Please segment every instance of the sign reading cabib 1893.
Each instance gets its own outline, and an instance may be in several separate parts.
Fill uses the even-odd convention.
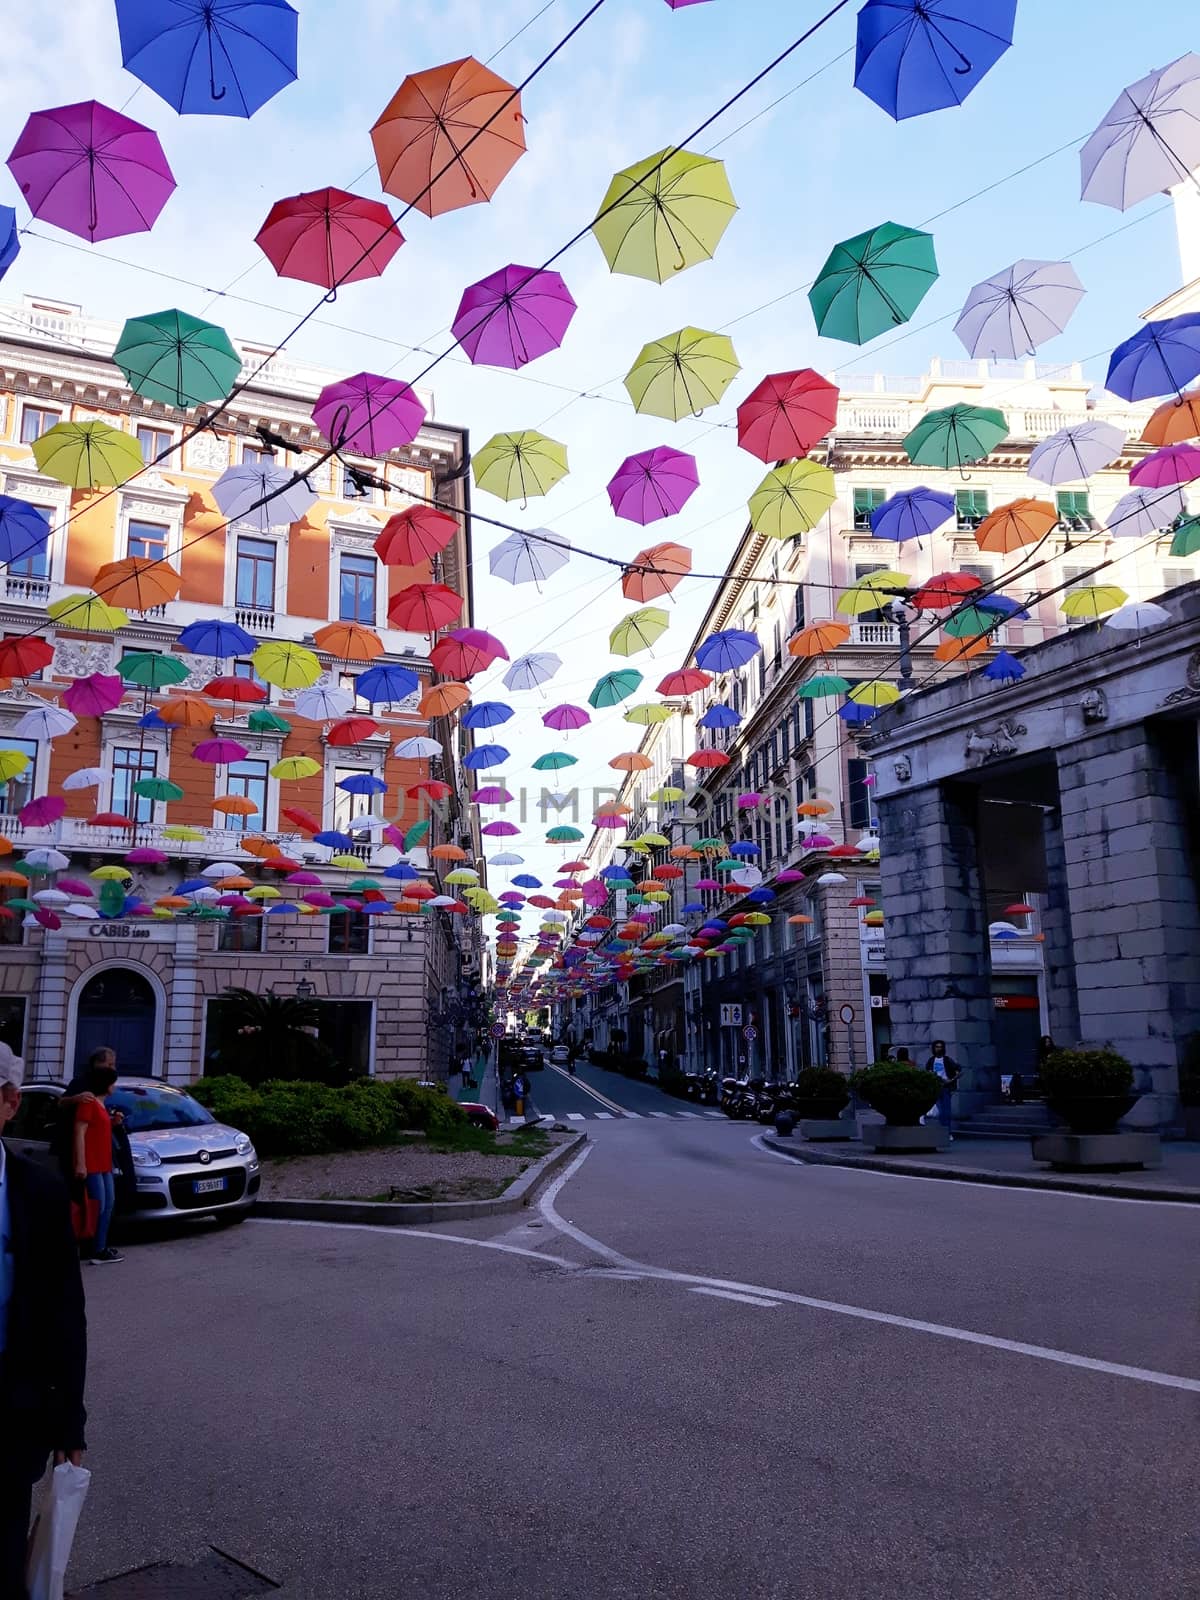
[[[116,939],[150,939],[150,927],[140,927],[125,923],[94,922],[88,925],[89,936]]]

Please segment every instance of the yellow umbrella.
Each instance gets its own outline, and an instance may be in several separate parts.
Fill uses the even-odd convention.
[[[90,878],[101,881],[120,881],[132,879],[133,875],[128,869],[115,865],[105,865],[91,871]]]
[[[624,713],[624,720],[641,725],[654,725],[670,719],[674,714],[672,708],[658,703],[644,703],[631,708]]]
[[[30,763],[31,758],[27,753],[13,749],[0,749],[0,783],[7,783],[26,770]]]
[[[846,615],[855,616],[878,611],[887,598],[860,583],[852,586],[839,596],[836,608],[838,612]]]
[[[141,450],[136,438],[100,421],[61,422],[47,430],[31,445],[39,471],[72,488],[90,488],[119,485],[143,470]]]
[[[885,589],[907,588],[913,586],[913,580],[907,575],[897,571],[885,569],[869,573],[857,582],[866,588]]]
[[[710,257],[737,208],[722,161],[678,148],[661,151],[615,174],[591,228],[613,272],[641,277],[661,284],[665,279]]]
[[[609,647],[612,654],[627,657],[651,648],[656,641],[669,628],[669,617],[665,610],[650,605],[634,611],[620,621],[610,634]],[[635,720],[627,714],[626,720]]]
[[[770,924],[771,918],[768,914],[760,912],[750,912],[745,915],[743,919],[743,925],[752,926],[764,926]]]
[[[495,434],[473,457],[472,470],[477,486],[507,501],[544,495],[568,473],[567,451],[564,445],[534,430]]]
[[[250,658],[260,679],[279,688],[290,690],[309,687],[319,679],[322,669],[315,653],[300,645],[283,641],[270,641],[259,645]]]
[[[444,882],[453,885],[478,885],[479,874],[473,869],[459,868],[446,875]]]
[[[867,681],[854,686],[849,691],[849,699],[861,704],[878,708],[895,703],[900,699],[900,692],[893,684],[879,681]]]
[[[283,780],[297,780],[316,775],[322,770],[320,763],[308,756],[294,756],[282,758],[270,768],[270,776]]]
[[[696,415],[719,401],[741,368],[731,341],[727,336],[689,327],[645,345],[624,381],[637,411],[677,421],[689,413]]]
[[[246,892],[246,897],[253,900],[271,900],[281,898],[281,893],[279,889],[271,885],[257,885]]]
[[[668,847],[670,840],[659,832],[650,832],[641,835],[641,842],[655,848],[664,848]]]
[[[205,836],[201,830],[184,825],[171,825],[161,828],[162,837],[169,840],[180,842],[202,842]]]
[[[769,472],[749,499],[750,522],[755,532],[784,541],[814,529],[837,498],[834,476],[829,468],[807,459],[788,461]]]
[[[1101,585],[1092,587],[1082,587],[1071,591],[1063,599],[1061,609],[1067,617],[1080,620],[1092,620],[1117,609],[1128,600],[1128,594],[1116,585]]]
[[[331,855],[328,865],[334,866],[352,870],[360,869],[363,864],[359,858],[346,852]]]
[[[50,618],[61,625],[91,632],[113,632],[127,625],[129,620],[127,613],[122,609],[110,605],[93,593],[78,593],[61,597],[48,605],[47,612]]]
[[[674,785],[665,785],[655,790],[648,798],[653,803],[664,804],[676,802],[685,798],[685,790]]]

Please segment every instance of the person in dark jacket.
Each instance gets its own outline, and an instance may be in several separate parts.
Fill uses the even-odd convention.
[[[0,1138],[0,1594],[7,1600],[25,1600],[24,1564],[33,1486],[44,1472],[48,1456],[80,1464],[85,1447],[86,1318],[78,1256],[70,1222],[67,1190],[53,1173],[6,1149]],[[0,1135],[19,1107],[23,1063],[0,1042]]]
[[[941,1081],[937,1105],[938,1118],[951,1139],[952,1094],[961,1076],[961,1066],[949,1055],[944,1040],[933,1040],[931,1053],[925,1064],[926,1069],[936,1074]]]

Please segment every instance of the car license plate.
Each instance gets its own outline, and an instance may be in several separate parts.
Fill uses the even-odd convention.
[[[194,1180],[194,1193],[201,1194],[218,1192],[224,1190],[228,1180],[222,1176]]]

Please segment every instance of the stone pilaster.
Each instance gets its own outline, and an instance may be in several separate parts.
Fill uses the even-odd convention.
[[[32,1045],[26,1065],[26,1076],[66,1080],[72,1076],[74,1062],[65,1061],[68,994],[68,948],[66,938],[49,930],[43,935],[40,968],[33,996]]]
[[[1046,812],[1044,819],[1044,849],[1047,886],[1040,919],[1044,939],[1043,948],[1047,1012],[1046,1026],[1050,1036],[1057,1042],[1067,1043],[1079,1038],[1079,1014],[1062,820],[1060,812]]]
[[[197,962],[199,928],[195,925],[181,923],[177,926],[173,952],[173,974],[167,988],[168,1000],[162,1072],[168,1082],[183,1085],[195,1080],[202,1074],[203,1064],[200,1056],[202,1031],[201,992]]]

